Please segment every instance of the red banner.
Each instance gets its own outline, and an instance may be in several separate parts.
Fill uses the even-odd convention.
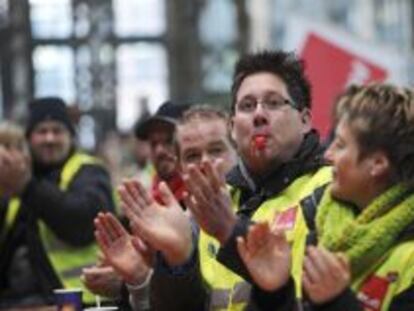
[[[305,60],[306,66],[306,72],[311,82],[313,95],[312,97],[313,105],[312,112],[313,124],[320,132],[322,137],[326,137],[329,132],[331,125],[331,108],[337,96],[349,85],[353,83],[359,84],[363,84],[375,81],[382,81],[386,79],[388,75],[387,70],[353,53],[314,33],[310,33],[305,42],[301,57]]]

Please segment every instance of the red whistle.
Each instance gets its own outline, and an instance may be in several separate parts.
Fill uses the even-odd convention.
[[[254,142],[255,146],[258,150],[262,150],[265,149],[266,145],[266,137],[264,136],[255,136],[254,138]]]

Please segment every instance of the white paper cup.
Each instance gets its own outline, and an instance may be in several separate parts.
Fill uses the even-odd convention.
[[[118,307],[112,306],[103,306],[99,307],[92,307],[84,309],[84,311],[111,311],[118,310]]]

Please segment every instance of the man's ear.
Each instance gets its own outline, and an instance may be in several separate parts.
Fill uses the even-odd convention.
[[[236,142],[234,131],[234,122],[233,120],[234,116],[231,116],[229,119],[228,123],[227,121],[228,133],[230,134],[230,138],[233,145],[234,146],[236,146],[235,142]]]
[[[385,176],[389,174],[391,165],[388,157],[385,152],[381,151],[376,151],[370,155],[370,163],[369,172],[370,176],[375,177]]]
[[[299,112],[303,126],[303,133],[307,133],[312,129],[311,120],[311,114],[310,109],[306,108],[304,108]]]

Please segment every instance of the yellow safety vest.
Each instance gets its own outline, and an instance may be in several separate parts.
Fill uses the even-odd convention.
[[[97,245],[91,242],[91,245],[83,247],[76,247],[70,246],[58,239],[46,225],[46,224],[39,220],[39,229],[41,238],[51,264],[59,278],[65,288],[83,288],[83,299],[86,303],[94,301],[94,296],[83,285],[80,279],[82,268],[96,263]],[[59,186],[60,190],[67,191],[70,184],[83,165],[96,164],[101,162],[97,159],[89,155],[81,153],[74,153],[65,164],[60,175]],[[6,218],[6,229],[12,227],[20,208],[20,199],[14,198],[9,202]]]
[[[2,229],[2,237],[5,237],[7,231],[12,225],[14,223],[18,213],[20,206],[20,200],[17,198],[11,198],[8,204],[6,213],[5,217],[5,221],[4,225]]]
[[[253,214],[252,220],[256,222],[261,221],[271,221],[277,211],[279,215],[277,224],[286,230],[288,240],[292,245],[292,252],[303,255],[293,257],[292,269],[291,273],[295,281],[296,291],[299,299],[301,295],[300,281],[302,274],[302,264],[304,256],[306,237],[308,230],[298,202],[310,194],[315,190],[331,180],[331,167],[323,167],[315,173],[304,175],[298,178],[285,189],[274,197],[269,199],[261,204]],[[201,231],[198,245],[201,270],[203,277],[209,285],[212,291],[210,301],[210,310],[243,310],[246,306],[250,293],[250,285],[239,276],[228,269],[216,260],[216,256],[220,245],[217,240]],[[233,206],[234,210],[238,210],[239,192],[235,191],[233,195]]]
[[[411,240],[400,244],[391,249],[373,268],[360,278],[353,281],[352,286],[353,291],[357,293],[358,300],[363,304],[365,310],[370,311],[384,311],[389,310],[390,305],[394,297],[400,294],[414,284],[414,241]]]

